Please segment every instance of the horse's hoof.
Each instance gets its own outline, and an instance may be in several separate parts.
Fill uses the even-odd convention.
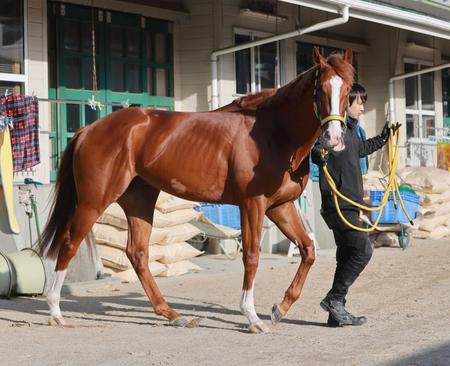
[[[175,327],[182,328],[194,328],[198,326],[200,324],[201,320],[200,318],[193,318],[190,320],[184,317],[180,317],[170,322],[170,325]]]
[[[178,318],[170,322],[170,325],[176,327],[182,328],[187,327],[187,326],[189,323],[188,319],[184,317],[178,317]]]
[[[275,325],[280,322],[283,318],[284,315],[281,312],[277,304],[274,304],[272,308],[271,317],[271,321],[273,325]]]
[[[252,333],[256,334],[263,333],[269,333],[271,332],[269,327],[262,321],[259,321],[258,323],[252,324],[248,327],[249,332]]]
[[[53,326],[66,326],[67,324],[64,319],[63,317],[57,317],[51,316],[48,321],[48,325]]]
[[[198,327],[201,321],[201,318],[195,317],[197,318],[192,318],[188,323],[186,326],[186,328],[193,328]]]

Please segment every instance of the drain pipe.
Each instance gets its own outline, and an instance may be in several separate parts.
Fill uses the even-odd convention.
[[[443,69],[450,68],[450,63],[444,64],[413,72],[398,75],[394,76],[389,79],[389,120],[390,124],[395,123],[395,116],[394,95],[394,82],[397,80],[402,80],[407,78]]]
[[[342,10],[342,17],[318,23],[311,26],[286,33],[243,44],[222,49],[217,50],[212,52],[210,58],[212,81],[212,93],[211,97],[212,101],[212,109],[217,109],[219,106],[218,75],[218,57],[227,54],[257,46],[290,38],[298,36],[342,24],[347,23],[349,19],[349,7],[345,6]]]

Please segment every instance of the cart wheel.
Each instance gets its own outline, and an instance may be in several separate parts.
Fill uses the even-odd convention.
[[[403,225],[400,225],[399,242],[400,247],[404,250],[408,248],[410,242],[409,233],[404,229]]]

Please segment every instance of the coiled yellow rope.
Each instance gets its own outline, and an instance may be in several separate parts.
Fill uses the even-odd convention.
[[[370,232],[375,230],[381,218],[382,212],[388,201],[391,191],[395,205],[396,203],[396,195],[397,193],[403,211],[412,225],[413,223],[407,211],[400,193],[399,187],[396,176],[396,173],[398,162],[400,133],[397,129],[396,144],[394,154],[392,151],[394,147],[393,146],[394,135],[391,129],[388,142],[389,168],[389,178],[387,186],[379,207],[369,207],[361,204],[350,199],[339,192],[334,181],[327,168],[327,163],[322,167],[327,180],[334,193],[333,198],[338,214],[344,223],[352,229],[364,232]],[[338,196],[349,203],[361,209],[368,211],[379,211],[374,224],[366,228],[355,226],[346,219],[342,213],[338,201]],[[323,155],[327,154],[326,150],[322,150]]]

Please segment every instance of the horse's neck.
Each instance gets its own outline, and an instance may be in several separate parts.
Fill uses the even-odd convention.
[[[273,129],[281,129],[282,139],[289,143],[290,165],[290,170],[296,171],[304,159],[308,157],[311,149],[314,143],[320,134],[320,126],[314,113],[313,104],[314,92],[315,68],[301,75],[294,81],[279,90],[276,96],[273,97],[271,109],[274,116],[279,116],[279,119],[276,118],[272,119],[274,124]],[[269,100],[265,105],[269,105]]]

